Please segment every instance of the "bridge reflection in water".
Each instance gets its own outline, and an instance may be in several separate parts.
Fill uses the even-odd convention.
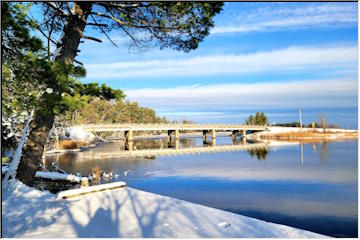
[[[136,158],[134,157],[154,158],[157,156],[169,156],[174,155],[193,154],[208,153],[223,152],[246,151],[250,152],[263,151],[268,151],[268,145],[264,143],[250,143],[245,141],[238,142],[234,141],[235,144],[231,145],[216,145],[216,139],[208,142],[203,142],[203,146],[191,147],[184,147],[184,143],[180,144],[180,140],[178,138],[177,140],[169,142],[168,141],[166,146],[163,142],[159,142],[157,146],[146,146],[153,148],[140,149],[146,147],[141,143],[134,146],[134,142],[123,142],[123,146],[124,150],[107,152],[101,151],[93,151],[88,156],[87,152],[82,152],[81,158],[88,158],[101,159],[119,157],[129,157]]]

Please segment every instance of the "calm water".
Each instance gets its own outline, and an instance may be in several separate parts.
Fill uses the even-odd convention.
[[[207,153],[172,156],[160,156],[148,159],[142,158],[131,159],[115,157],[104,159],[93,159],[100,153],[108,153],[120,151],[123,147],[121,142],[103,144],[90,151],[49,157],[46,165],[50,166],[52,161],[58,161],[60,167],[68,172],[88,175],[92,167],[98,166],[107,172],[112,171],[113,177],[112,181],[125,181],[128,186],[146,191],[177,198],[272,222],[279,223],[337,237],[357,237],[357,188],[358,181],[357,160],[358,144],[356,140],[338,142],[311,144],[297,144],[284,146],[272,147],[267,151]],[[134,142],[137,149],[152,148],[168,148],[167,140],[138,140]],[[198,138],[180,139],[180,148],[197,147],[203,147],[202,139]],[[218,137],[216,144],[220,145],[233,143],[230,137]],[[128,170],[128,175],[123,173]]]

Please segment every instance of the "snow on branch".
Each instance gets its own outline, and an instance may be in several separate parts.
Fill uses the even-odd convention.
[[[32,120],[34,112],[34,110],[32,110],[27,121],[21,137],[16,150],[15,153],[4,178],[3,181],[3,188],[7,187],[8,185],[8,181],[10,177],[14,179],[15,179],[17,172],[18,165],[19,165],[22,153],[22,150],[26,142],[28,134],[29,134],[30,127],[30,123]]]
[[[63,17],[67,17],[70,15],[57,6],[55,2],[45,2],[45,4],[49,6],[55,10],[56,11],[60,13],[60,15],[65,16]]]

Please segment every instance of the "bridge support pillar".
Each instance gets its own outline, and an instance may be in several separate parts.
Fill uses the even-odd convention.
[[[128,130],[130,131],[125,131],[124,135],[126,142],[132,142],[133,140],[133,130]]]
[[[247,138],[245,137],[242,138],[242,143],[243,145],[247,144]]]
[[[216,131],[217,130],[213,129],[211,131],[212,140],[216,139]]]
[[[207,130],[203,130],[202,133],[202,139],[205,144],[207,136],[206,135],[208,131]]]
[[[178,140],[179,138],[179,131],[177,128],[175,131],[175,140]]]
[[[130,142],[126,142],[125,145],[125,150],[127,150],[131,152],[133,149],[133,143],[134,145],[133,141],[128,141]]]
[[[244,129],[242,130],[241,131],[242,138],[246,138],[246,129]]]
[[[214,146],[212,147],[216,146],[216,138],[212,138],[211,146]]]
[[[168,142],[171,142],[172,138],[171,135],[174,134],[175,136],[175,140],[177,136],[178,138],[179,132],[178,130],[168,130]]]

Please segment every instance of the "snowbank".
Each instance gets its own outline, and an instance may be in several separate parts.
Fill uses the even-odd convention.
[[[105,190],[118,188],[127,186],[126,185],[126,184],[127,183],[119,181],[121,182],[115,182],[104,184],[96,185],[82,188],[66,190],[67,191],[62,191],[58,193],[57,192],[58,199],[64,198],[69,198],[77,196]]]
[[[55,195],[28,187],[17,181],[13,180],[9,188],[3,189],[2,214],[2,231],[3,237],[53,238],[55,236],[63,238],[92,237],[165,237],[169,238],[228,237],[243,237],[252,238],[256,237],[307,238],[325,238],[326,236],[282,225],[270,223],[255,219],[180,200],[145,192],[130,188],[121,188],[93,193],[65,200],[58,200]]]
[[[55,180],[63,180],[73,182],[81,182],[82,178],[83,177],[76,176],[71,174],[67,174],[55,172],[45,172],[37,171],[35,175],[35,177],[48,179]]]

